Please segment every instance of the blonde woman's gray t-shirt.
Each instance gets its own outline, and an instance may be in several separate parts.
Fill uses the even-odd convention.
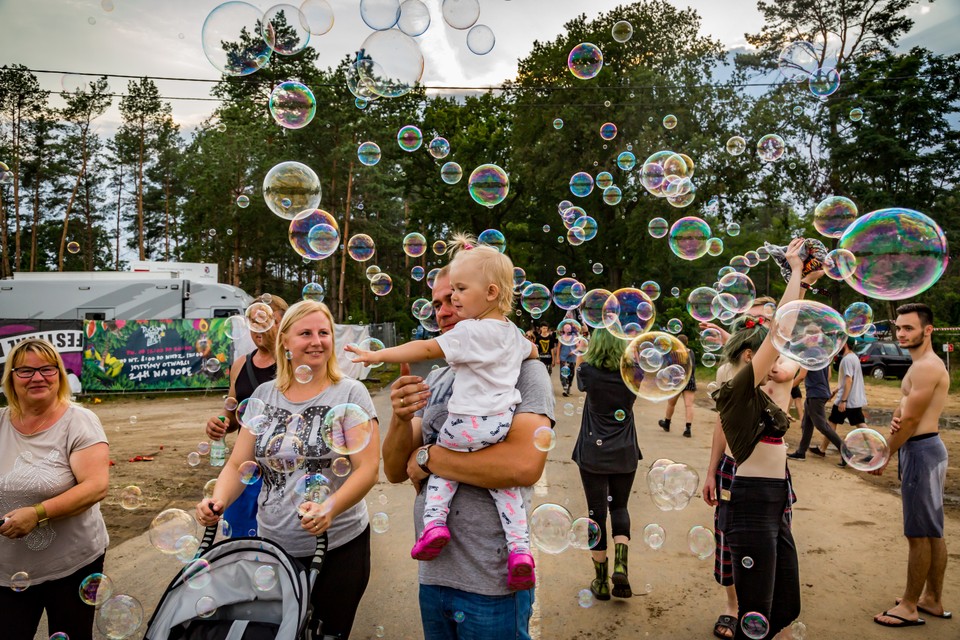
[[[267,426],[265,432],[257,437],[255,445],[255,457],[261,468],[263,482],[258,499],[258,534],[277,543],[289,553],[298,557],[310,556],[315,552],[316,538],[301,528],[297,508],[301,501],[294,489],[296,482],[306,474],[322,474],[329,482],[333,494],[349,479],[349,474],[342,477],[331,472],[331,463],[343,455],[331,449],[324,441],[321,434],[324,419],[330,409],[339,405],[350,403],[360,406],[373,421],[377,416],[370,395],[361,382],[345,378],[310,399],[300,402],[292,402],[279,392],[275,380],[260,385],[251,397],[261,399],[266,405]],[[289,432],[297,437],[302,444],[303,465],[290,473],[271,468],[267,453],[274,438],[288,433],[289,418],[298,413],[302,418]],[[328,530],[328,549],[334,549],[352,540],[367,527],[369,520],[365,500],[361,501],[337,516]],[[379,447],[379,442],[371,440],[367,446]]]
[[[512,593],[507,587],[507,564],[508,552],[499,515],[489,490],[460,482],[458,489],[451,502],[447,523],[451,533],[451,541],[434,561],[419,563],[419,584],[451,587],[475,594],[494,596],[508,595]],[[555,402],[549,377],[545,367],[540,360],[523,360],[517,386],[522,399],[516,408],[516,414],[529,413],[544,415],[549,419],[549,425],[553,427]],[[434,443],[447,417],[447,402],[452,392],[454,373],[449,367],[432,371],[425,380],[432,392],[427,405],[418,415],[422,420],[423,443]],[[417,538],[423,530],[424,492],[420,492],[414,503],[414,519]],[[531,489],[525,486],[521,491],[527,514],[531,513]]]
[[[63,493],[78,484],[69,462],[70,454],[107,441],[100,419],[90,410],[72,404],[60,419],[49,428],[29,437],[21,434],[12,426],[9,408],[0,409],[0,515],[50,499]],[[50,520],[48,526],[36,528],[23,538],[13,540],[0,536],[0,589],[11,586],[11,575],[26,570],[34,585],[68,576],[94,560],[106,551],[109,540],[98,502],[78,515]]]

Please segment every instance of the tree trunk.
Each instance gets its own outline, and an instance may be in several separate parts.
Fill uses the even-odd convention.
[[[170,246],[169,223],[169,190],[170,186],[169,181],[169,175],[165,175],[164,180],[164,195],[165,217],[164,229],[165,237],[165,260],[170,261]]]
[[[58,271],[63,271],[64,253],[66,248],[68,233],[69,216],[87,165],[86,131],[84,131],[81,136],[82,164],[65,211],[63,228],[58,256]]]
[[[31,254],[29,271],[34,272],[36,269],[37,239],[39,221],[39,210],[41,182],[40,178],[41,174],[40,168],[42,165],[42,158],[39,158],[37,175],[35,177],[34,211],[31,234]]]
[[[2,190],[0,190],[0,255],[2,255],[2,263],[0,263],[0,269],[2,269],[1,277],[8,277],[12,275],[8,249],[8,227],[5,207],[2,198]]]
[[[118,189],[116,227],[116,247],[115,270],[120,271],[120,235],[121,213],[123,174],[123,160],[118,156],[119,164]]]
[[[139,235],[138,243],[139,245],[139,260],[145,260],[144,233],[143,206],[143,175],[144,155],[145,131],[145,125],[141,122],[140,129],[137,188],[138,231]]]
[[[343,248],[341,258],[338,295],[338,322],[342,323],[344,319],[345,293],[345,275],[347,260],[347,246],[349,238],[349,225],[351,214],[352,180],[353,182],[353,160],[351,159],[348,171],[348,181],[344,221],[341,239],[343,240]]]
[[[90,188],[89,181],[84,180],[84,191],[85,233],[84,262],[87,271],[94,271],[94,259],[96,248],[94,242],[92,215],[90,203]]]
[[[408,202],[404,199],[404,233],[407,233],[409,226],[409,207]],[[410,299],[411,289],[411,282],[412,278],[408,277],[405,280],[405,296],[408,301]],[[404,252],[404,257],[405,272],[409,277],[410,269],[410,256]]]
[[[14,109],[14,117],[12,123],[13,153],[13,166],[14,178],[13,183],[14,205],[15,231],[15,243],[14,266],[15,270],[19,271],[21,264],[21,229],[19,212],[20,200],[19,196],[20,176],[20,130],[22,119],[19,106]]]

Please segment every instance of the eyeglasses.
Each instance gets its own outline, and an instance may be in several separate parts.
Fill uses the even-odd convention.
[[[59,370],[58,366],[48,365],[37,368],[24,366],[13,369],[14,374],[21,379],[29,379],[33,378],[36,372],[40,373],[43,378],[51,378],[56,376],[59,374]]]

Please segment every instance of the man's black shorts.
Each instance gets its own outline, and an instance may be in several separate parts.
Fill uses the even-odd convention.
[[[802,398],[802,394],[800,389],[799,386],[795,386],[791,388],[791,398],[796,399],[800,399]]]
[[[840,411],[838,405],[833,405],[828,421],[832,424],[837,425],[842,425],[845,419],[853,426],[865,424],[865,419],[862,408],[847,408],[846,411]]]

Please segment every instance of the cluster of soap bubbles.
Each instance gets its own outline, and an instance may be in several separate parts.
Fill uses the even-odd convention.
[[[552,503],[545,503],[536,507],[529,517],[531,537],[533,543],[545,553],[558,554],[570,548],[585,550],[593,549],[600,541],[600,526],[593,520],[587,517],[576,518],[563,506]]]
[[[684,463],[677,463],[669,459],[663,458],[653,462],[646,474],[646,479],[651,498],[656,506],[663,511],[684,510],[699,488],[699,476],[693,467]]]
[[[621,376],[628,388],[640,397],[651,401],[658,402],[674,396],[685,388],[693,373],[694,364],[686,347],[675,336],[664,332],[652,331],[636,335],[627,346],[621,358],[620,367]]]
[[[657,197],[666,199],[672,206],[679,208],[686,207],[695,200],[696,188],[692,181],[695,169],[694,161],[688,155],[668,150],[663,150],[655,153],[646,159],[640,172],[640,182],[649,193]]]
[[[787,44],[781,51],[778,58],[778,67],[782,76],[792,82],[807,82],[810,91],[815,97],[824,98],[836,92],[840,84],[840,75],[836,68],[838,57],[842,51],[842,43],[837,35],[830,33],[825,41],[816,44],[806,41],[798,41]]]

